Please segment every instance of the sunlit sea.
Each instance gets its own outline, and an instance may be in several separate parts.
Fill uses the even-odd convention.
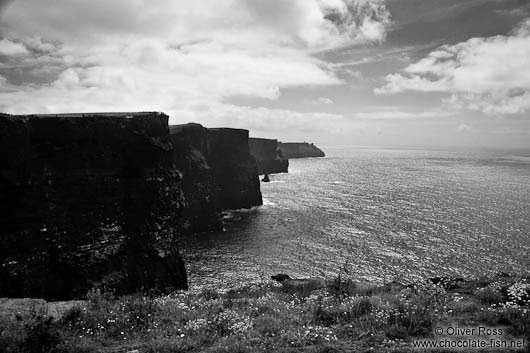
[[[277,273],[286,273],[292,276],[336,276],[339,272],[354,279],[381,283],[394,280],[408,282],[420,278],[440,275],[474,277],[495,272],[517,272],[530,270],[530,154],[521,151],[471,152],[363,148],[359,147],[326,147],[327,158],[290,159],[289,173],[271,175],[271,183],[261,183],[264,205],[251,210],[229,212],[224,215],[225,231],[194,235],[183,239],[181,244],[188,271],[190,286],[224,289],[250,282],[259,281]]]

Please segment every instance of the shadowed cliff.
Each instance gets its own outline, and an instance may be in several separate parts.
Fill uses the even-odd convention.
[[[197,124],[177,126],[168,127],[168,118],[164,113],[108,113],[12,116],[0,115],[0,199],[0,241],[3,245],[0,250],[0,297],[38,297],[50,300],[59,300],[83,297],[89,289],[96,287],[122,294],[152,289],[163,292],[187,288],[186,270],[178,251],[177,238],[183,234],[221,229],[220,214],[222,209],[247,208],[262,204],[256,163],[249,150],[248,131],[237,129],[207,129]]]
[[[175,236],[182,231],[181,213],[185,205],[180,174],[174,165],[166,115],[158,113],[108,114],[21,116],[0,115],[0,166],[0,241],[3,245],[0,251],[0,296],[19,297],[41,297],[47,299],[69,299],[83,296],[90,287],[103,287],[123,293],[152,288],[164,291],[187,287],[185,268],[175,243]]]
[[[281,152],[277,149],[278,141],[274,139],[250,138],[249,143],[250,153],[256,160],[259,175],[260,174],[288,173],[289,160],[281,156]]]
[[[208,189],[217,191],[208,202],[207,209],[213,212],[210,207],[214,207],[216,203],[220,209],[231,209],[248,208],[262,204],[262,198],[259,183],[257,167],[254,158],[250,155],[248,130],[226,128],[208,129],[198,124],[170,125],[171,137],[174,145],[192,152],[188,155],[201,162],[201,169],[208,171]],[[184,183],[188,184],[188,180],[194,173],[190,168],[189,158],[176,157],[177,162],[184,171]],[[197,197],[192,194],[192,187],[185,192],[193,199]],[[203,203],[202,199],[198,198],[196,205]]]

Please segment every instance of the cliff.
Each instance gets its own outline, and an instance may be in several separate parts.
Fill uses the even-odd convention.
[[[325,157],[325,153],[313,144],[307,143],[306,142],[300,143],[286,143],[278,142],[278,148],[281,152],[281,155],[285,158],[298,158],[321,157]]]
[[[278,153],[278,141],[274,139],[250,138],[249,143],[250,153],[256,160],[259,175],[260,174],[288,173],[288,167],[289,163],[288,159],[281,157]]]
[[[17,297],[38,297],[50,300],[80,298],[93,286],[116,290],[117,294],[153,288],[163,291],[187,287],[185,268],[175,243],[175,236],[182,231],[182,213],[185,203],[181,177],[173,161],[173,150],[169,134],[166,115],[158,113],[115,113],[111,114],[76,114],[64,115],[0,116],[0,237],[0,296]]]
[[[186,206],[183,213],[184,224],[186,229],[191,232],[201,232],[217,230],[221,229],[220,214],[221,213],[218,188],[214,172],[208,163],[205,156],[209,150],[208,133],[207,129],[198,124],[187,124],[185,125],[170,126],[171,141],[174,147],[173,152],[174,161],[176,166],[182,173],[182,182],[183,190],[186,201]]]
[[[253,206],[262,205],[262,197],[256,163],[250,154],[249,145],[249,134],[248,130],[224,128],[219,128],[215,129],[208,129],[210,148],[207,157],[208,163],[213,167],[219,189],[220,206],[225,209],[249,208]]]
[[[213,178],[209,178],[209,183],[214,183],[215,187],[209,184],[208,189],[217,191],[208,202],[212,208],[217,203],[219,209],[229,209],[248,208],[262,204],[262,200],[256,163],[250,154],[248,132],[247,130],[223,128],[213,129],[208,129],[196,124],[188,124],[184,125],[176,125],[170,127],[172,142],[181,149],[191,150],[195,160],[201,160],[203,170],[209,170]],[[189,168],[184,166],[184,179],[186,184]],[[175,156],[178,164],[187,163],[182,158]]]

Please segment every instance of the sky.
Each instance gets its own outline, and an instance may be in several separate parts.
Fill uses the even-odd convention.
[[[234,127],[248,129],[251,136],[279,139],[283,141],[309,141],[326,145],[356,145],[406,147],[461,147],[530,148],[530,0],[112,0],[0,0],[0,112],[15,114],[125,111],[162,111],[169,115],[171,124],[197,122],[209,127]]]

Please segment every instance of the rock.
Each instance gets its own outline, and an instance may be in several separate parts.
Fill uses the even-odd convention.
[[[260,174],[264,174],[287,173],[288,171],[289,161],[279,153],[277,146],[279,141],[273,139],[251,138],[250,137],[249,142],[250,153],[256,160],[259,175]]]
[[[449,277],[444,276],[440,277],[435,277],[429,278],[419,283],[419,285],[424,284],[433,284],[439,286],[447,291],[456,289],[460,288],[462,284],[466,282],[463,278],[457,277]],[[410,284],[405,287],[415,289],[418,287],[418,283],[413,283],[415,284]]]
[[[436,285],[440,285],[442,287],[446,290],[453,290],[459,288],[461,284],[465,282],[466,281],[462,278],[458,277],[447,277],[443,276],[445,277],[435,277],[427,279],[427,282],[432,283]]]
[[[215,190],[208,205],[199,203],[195,209],[205,208],[211,213],[216,203],[219,209],[231,209],[248,208],[262,204],[262,200],[256,164],[249,151],[248,130],[223,128],[215,129],[208,129],[196,124],[188,124],[184,125],[175,125],[170,127],[172,142],[184,150],[193,151],[196,160],[202,160],[202,170],[211,170],[212,178],[208,180],[215,185],[207,188]],[[190,164],[189,158],[175,157],[181,160],[178,164],[186,163]],[[190,171],[189,167],[183,167],[184,171]],[[183,183],[188,183],[186,174]],[[193,174],[188,174],[194,180]]]
[[[173,151],[174,161],[178,169],[183,172],[182,182],[183,190],[186,201],[186,205],[182,215],[185,223],[190,226],[186,229],[190,233],[194,233],[218,230],[222,229],[222,224],[220,221],[220,214],[221,210],[219,198],[219,193],[214,171],[211,167],[206,159],[209,149],[208,130],[198,124],[180,125],[170,126],[171,139],[174,147]]]
[[[289,275],[285,274],[279,274],[271,276],[271,279],[275,280],[279,282],[281,282],[292,278]]]
[[[281,274],[272,275],[271,278],[272,279],[279,282],[287,289],[291,291],[296,290],[312,291],[317,289],[326,288],[327,284],[325,279],[321,277],[297,278],[291,278],[288,274],[279,273]]]
[[[49,300],[64,300],[83,297],[90,288],[97,287],[116,290],[116,294],[130,293],[142,289],[156,288],[164,292],[187,287],[185,267],[175,242],[183,227],[181,214],[185,206],[181,175],[175,166],[166,115],[158,113],[114,113],[110,114],[72,114],[60,115],[0,116],[0,200],[0,230],[0,295],[10,297],[34,297]]]
[[[219,196],[221,208],[226,209],[230,209],[249,208],[263,204],[260,188],[260,183],[255,160],[250,156],[248,130],[223,128],[217,129],[208,129],[209,134],[210,149],[207,158],[208,162],[214,170],[215,175],[219,190]]]
[[[22,298],[18,299],[8,298],[0,298],[0,318],[8,321],[27,320],[36,317],[47,317],[56,320],[61,319],[65,313],[75,307],[83,308],[87,306],[87,301],[74,301],[52,302],[47,302],[42,299]]]
[[[281,152],[284,158],[298,158],[321,157],[325,157],[324,152],[313,144],[307,143],[306,142],[300,143],[286,143],[278,142],[278,148]]]
[[[55,319],[53,320],[58,320],[62,318],[66,313],[76,307],[80,308],[84,308],[88,305],[87,301],[79,300],[71,301],[49,302],[47,303],[47,307],[46,316]]]
[[[321,277],[312,277],[308,278],[293,279],[293,278],[286,279],[280,282],[282,285],[292,291],[293,289],[295,290],[312,291],[327,287],[326,286],[326,280]]]
[[[384,284],[384,288],[392,292],[398,292],[406,288],[407,286],[403,284],[396,281],[391,281],[391,282]]]
[[[22,298],[18,299],[0,298],[0,318],[10,320],[8,321],[23,320],[28,319],[35,316],[45,316],[47,313],[47,304],[45,300],[41,299]]]

